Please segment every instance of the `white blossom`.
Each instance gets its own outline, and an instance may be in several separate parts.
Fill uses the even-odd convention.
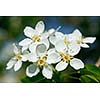
[[[96,39],[96,37],[83,37],[81,32],[78,29],[74,30],[74,32],[70,34],[65,34],[61,32],[58,31],[59,27],[56,29],[52,28],[47,31],[45,29],[45,25],[43,21],[39,21],[36,25],[34,29],[33,28],[29,26],[25,27],[24,31],[24,35],[28,38],[26,38],[20,42],[19,41],[19,46],[22,48],[18,48],[15,44],[13,44],[14,48],[13,50],[15,55],[13,58],[11,58],[7,65],[6,69],[8,70],[12,68],[14,68],[14,71],[18,71],[22,66],[22,63],[27,61],[30,63],[28,67],[27,65],[26,71],[26,75],[29,77],[32,77],[37,75],[41,70],[43,75],[43,76],[48,79],[52,79],[53,75],[53,71],[58,70],[56,71],[61,71],[65,70],[68,66],[69,65],[75,69],[78,70],[82,68],[84,68],[84,63],[79,59],[75,57],[80,51],[82,46],[84,48],[89,48],[88,42],[89,44],[93,43]]]
[[[22,64],[23,61],[27,61],[26,54],[27,56],[27,52],[24,52],[23,55],[21,51],[14,43],[13,45],[13,49],[15,56],[12,58],[10,60],[7,64],[7,65],[6,69],[8,70],[14,67],[14,71],[17,71],[21,68]]]
[[[49,36],[49,40],[51,44],[55,45],[57,41],[61,40],[59,39],[63,40],[64,38],[64,34],[61,32],[59,32],[55,30],[54,33],[53,33]]]
[[[30,50],[33,51],[29,54],[28,59],[30,62],[33,62],[33,64],[29,65],[26,70],[26,75],[30,77],[36,76],[40,71],[41,68],[42,70],[42,72],[43,76],[47,78],[47,79],[51,79],[53,74],[53,70],[52,67],[53,67],[51,63],[48,63],[48,61],[52,59],[48,58],[48,54],[50,54],[46,51],[46,47],[45,44],[41,44],[43,43],[39,44],[36,46],[36,50],[32,50],[34,51]]]
[[[57,63],[56,67],[54,68],[58,71],[61,71],[67,68],[68,64],[70,64],[73,68],[77,70],[81,68],[84,68],[84,63],[79,59],[73,57],[80,51],[76,48],[79,46],[75,46],[78,44],[73,44],[75,43],[71,44],[71,49],[68,48],[67,51],[65,48],[64,50],[62,46],[61,48],[63,49],[61,50],[62,49],[57,50],[57,48],[54,50],[52,50],[48,57],[50,60],[49,62],[52,63]],[[72,49],[73,47],[73,51]],[[60,45],[59,46],[60,48]]]
[[[49,46],[49,42],[47,38],[49,37],[46,35],[50,33],[46,32],[45,31],[45,26],[43,22],[44,21],[39,21],[36,25],[34,30],[33,28],[29,26],[25,27],[24,32],[24,34],[27,38],[23,40],[20,42],[19,43],[20,46],[22,46],[22,49],[23,51],[27,49],[32,47],[33,46],[35,45],[33,44],[43,43],[47,45],[45,46]]]
[[[83,37],[81,32],[77,29],[75,30],[74,31],[74,32],[68,35],[69,41],[72,42],[72,41],[77,43],[79,45],[84,48],[89,48],[89,45],[86,43],[90,43],[90,44],[95,42],[96,38],[97,37]]]

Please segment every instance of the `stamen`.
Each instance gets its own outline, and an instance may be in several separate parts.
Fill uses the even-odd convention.
[[[52,34],[55,34],[61,27],[60,25]]]
[[[41,68],[43,66],[47,66],[46,59],[48,58],[45,56],[41,58],[37,61],[37,63]]]
[[[77,44],[80,44],[82,41],[82,37],[80,37],[77,41],[76,39]]]
[[[40,36],[38,35],[34,35],[32,39],[34,43],[35,42],[39,42],[40,40]]]
[[[80,44],[82,42],[79,40],[77,40],[77,44]]]
[[[62,60],[67,62],[71,60],[73,57],[71,55],[62,53],[60,54],[62,58]]]
[[[56,33],[61,27],[60,25],[56,30]]]
[[[21,54],[19,53],[15,56],[17,60],[18,60],[22,59]]]

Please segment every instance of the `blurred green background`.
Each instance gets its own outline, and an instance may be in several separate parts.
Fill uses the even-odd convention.
[[[84,17],[72,16],[74,17],[66,16],[68,17],[45,16],[46,17],[40,16],[21,16],[15,16],[3,17],[4,16],[0,17],[0,82],[20,82],[20,79],[24,77],[25,77],[25,69],[23,68],[19,71],[18,72],[14,72],[13,69],[9,71],[5,71],[6,65],[9,60],[13,55],[12,48],[12,44],[13,42],[17,43],[21,40],[25,38],[24,33],[23,35],[23,30],[25,27],[26,26],[32,26],[34,29],[35,24],[39,21],[41,20],[45,22],[46,26],[46,29],[53,28],[58,28],[56,27],[61,26],[61,28],[62,29],[58,30],[66,34],[69,33],[73,32],[73,30],[77,28],[82,32],[84,36],[96,36],[97,39],[95,43],[90,45],[91,48],[87,49],[82,49],[78,56],[78,57],[84,61],[84,63],[89,64],[95,64],[97,61],[100,55],[100,17],[92,16]]]

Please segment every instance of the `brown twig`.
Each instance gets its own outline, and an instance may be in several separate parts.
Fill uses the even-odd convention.
[[[96,63],[96,66],[99,67],[100,67],[100,56]]]

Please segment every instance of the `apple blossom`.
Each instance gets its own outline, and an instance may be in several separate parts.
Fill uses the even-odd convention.
[[[23,60],[24,62],[27,61],[26,54],[27,56],[28,52],[24,52],[22,53],[20,49],[14,44],[13,45],[13,49],[15,56],[12,58],[10,60],[7,64],[6,70],[7,69],[8,70],[14,67],[14,71],[17,71],[21,68]]]

